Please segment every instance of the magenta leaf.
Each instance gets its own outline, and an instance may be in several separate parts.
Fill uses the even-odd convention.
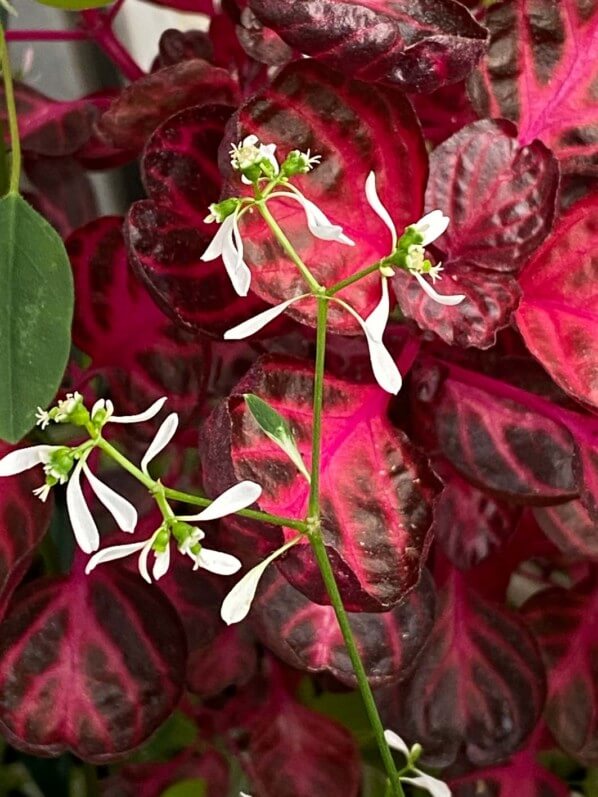
[[[475,107],[484,116],[505,117],[518,123],[520,143],[526,145],[538,138],[555,151],[565,172],[595,174],[598,161],[598,108],[595,101],[594,89],[597,77],[596,59],[586,56],[595,50],[598,33],[598,7],[595,3],[576,0],[561,0],[557,3],[531,0],[507,0],[489,9],[485,21],[491,32],[491,42],[487,58],[472,78],[470,87]]]
[[[427,170],[427,156],[418,123],[408,100],[394,89],[370,86],[350,80],[306,59],[287,66],[268,88],[245,104],[229,127],[225,142],[236,143],[252,132],[266,143],[276,143],[279,161],[295,148],[321,156],[322,162],[309,174],[293,180],[307,198],[316,203],[333,223],[342,225],[344,232],[356,245],[350,246],[320,240],[309,234],[304,212],[298,203],[284,198],[269,201],[270,210],[317,279],[329,286],[391,253],[390,232],[368,204],[365,193],[366,178],[372,169],[377,173],[378,191],[383,202],[388,207],[399,230],[419,219],[423,209],[423,195]],[[245,255],[252,272],[252,290],[267,302],[275,304],[306,291],[306,284],[296,268],[273,238],[264,221],[254,214],[242,218],[240,226],[246,240]],[[342,291],[340,295],[364,317],[379,303],[381,287],[379,275],[375,274]],[[338,332],[354,333],[360,330],[356,321],[338,305],[330,304],[330,328]],[[289,314],[306,323],[315,324],[315,302],[307,301],[291,307]],[[247,190],[229,168],[227,193],[236,195]]]
[[[430,540],[431,503],[438,486],[425,461],[402,432],[392,426],[386,416],[390,396],[374,384],[356,384],[328,376],[325,386],[321,486],[324,538],[349,611],[383,611],[395,605],[417,584]],[[238,480],[249,479],[259,482],[265,489],[258,503],[263,510],[292,517],[304,517],[307,507],[308,483],[278,446],[262,431],[248,409],[243,394],[253,392],[280,412],[291,424],[299,450],[308,469],[311,455],[311,408],[314,375],[308,362],[280,357],[264,357],[256,363],[228,399],[220,404],[210,418],[201,441],[207,494],[219,492]],[[328,598],[308,542],[303,540],[278,561],[277,565],[294,586],[314,601],[327,605]],[[254,558],[281,545],[282,532],[242,525],[236,535],[245,549],[237,551],[245,563],[246,548]],[[297,533],[286,528],[284,538],[290,541]]]
[[[346,685],[356,688],[357,682],[332,607],[319,605],[310,601],[273,568],[264,575],[251,615],[252,624],[262,642],[279,657],[292,666],[310,672],[329,672]],[[419,583],[400,604],[390,611],[382,613],[353,613],[348,616],[371,684],[379,686],[406,679],[416,665],[417,657],[427,640],[434,621],[434,589],[430,578],[425,571]]]
[[[54,756],[68,749],[84,760],[98,762],[113,760],[141,744],[168,716],[180,699],[186,656],[184,635],[176,614],[159,592],[139,578],[116,568],[101,568],[88,577],[78,567],[72,576],[34,581],[17,594],[0,629],[0,728],[15,747],[37,755]]]
[[[598,592],[594,584],[589,582],[570,590],[556,588],[541,592],[526,603],[523,609],[525,618],[539,642],[546,665],[548,676],[548,695],[545,714],[546,720],[555,738],[565,751],[584,764],[591,766],[598,764],[598,715],[595,665],[597,653],[596,641],[598,637]]]
[[[345,0],[338,2],[331,0],[250,0],[250,7],[264,24],[272,28],[291,46],[333,68],[365,82],[385,82],[399,87],[405,91],[429,92],[447,83],[459,81],[468,75],[486,49],[487,31],[458,3],[451,0],[408,0],[399,4],[385,0]]]
[[[2,478],[0,490],[0,617],[12,592],[24,575],[31,560],[31,555],[45,534],[51,519],[53,505],[51,500],[44,504],[31,492],[43,482],[42,472],[28,471],[17,476]],[[0,445],[0,456],[4,456],[11,449],[5,445]]]
[[[533,752],[526,750],[516,755],[509,763],[474,771],[470,774],[448,781],[454,797],[479,797],[486,794],[495,797],[551,797],[569,797],[570,793],[567,784],[545,769],[537,762]]]
[[[293,58],[293,49],[286,44],[273,30],[264,26],[257,18],[250,8],[246,6],[241,15],[240,22],[236,30],[239,41],[248,56],[261,63],[281,67]]]
[[[419,741],[424,749],[424,761],[432,766],[448,766],[458,759],[465,759],[475,766],[487,766],[502,761],[521,747],[534,728],[544,704],[545,682],[543,666],[534,640],[519,617],[501,605],[489,602],[470,587],[462,573],[453,569],[446,578],[439,600],[436,624],[410,681],[397,687],[398,713],[394,729],[411,741]]]
[[[187,686],[190,691],[203,698],[212,698],[233,687],[241,688],[251,680],[257,668],[257,650],[255,641],[247,626],[234,625],[222,629],[216,638],[206,647],[193,649],[188,658]]]
[[[235,104],[237,89],[235,83],[227,72],[200,59],[193,59],[180,62],[143,77],[126,87],[102,116],[99,123],[100,130],[112,144],[127,150],[135,149],[140,150],[156,127],[171,115],[182,109],[196,105]]]
[[[313,797],[320,794],[329,797],[358,797],[361,780],[361,763],[356,744],[349,731],[322,715],[314,712],[293,701],[286,695],[277,695],[252,730],[248,752],[249,766],[255,793],[262,797]],[[290,748],[294,753],[289,755]]]
[[[476,120],[476,116],[469,100],[464,82],[445,86],[431,94],[414,94],[410,96],[423,130],[425,138],[436,146],[466,125]]]
[[[564,553],[575,558],[598,560],[598,527],[595,520],[579,499],[555,506],[534,508],[534,514],[540,526],[549,539]]]
[[[175,327],[161,312],[127,265],[127,258],[121,230],[122,218],[108,215],[98,219],[73,233],[66,242],[75,277],[76,301],[73,336],[76,345],[92,359],[89,373],[105,375],[119,414],[133,414],[164,395],[169,397],[169,409],[180,413],[185,423],[198,410],[206,373],[202,345],[187,333]]]
[[[598,408],[598,292],[598,262],[594,254],[598,239],[598,200],[594,198],[575,204],[560,221],[551,236],[529,262],[519,280],[524,295],[516,317],[517,325],[531,353],[538,358],[559,386],[579,400]]]

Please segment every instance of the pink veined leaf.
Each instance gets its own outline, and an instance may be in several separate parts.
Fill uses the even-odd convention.
[[[535,641],[520,618],[502,605],[486,600],[469,585],[465,574],[441,562],[444,574],[441,578],[436,624],[410,681],[395,688],[396,708],[391,710],[385,724],[410,742],[418,741],[424,749],[423,762],[434,767],[447,766],[458,760],[479,767],[501,762],[520,748],[534,729],[544,704],[546,687],[543,666]]]
[[[574,558],[598,560],[598,525],[580,500],[574,500],[561,505],[534,508],[534,514],[540,526],[549,539],[564,553]]]
[[[545,717],[551,731],[563,750],[584,764],[595,767],[598,763],[598,697],[595,674],[598,632],[598,592],[593,578],[589,581],[571,590],[556,588],[541,592],[524,604],[523,613],[526,621],[538,639],[546,665],[548,676],[548,694]]]
[[[260,20],[273,29],[291,46],[330,67],[365,82],[385,82],[407,91],[428,92],[466,77],[486,50],[487,32],[461,4],[448,0],[409,0],[399,3],[382,0],[322,0],[250,0],[249,5]]]
[[[213,698],[228,689],[244,687],[251,679],[257,670],[258,660],[256,641],[247,626],[234,625],[222,629],[216,637],[207,646],[190,651],[187,673],[187,688],[194,694],[206,699]]]
[[[281,67],[293,58],[294,52],[274,31],[261,23],[248,6],[241,13],[240,23],[236,29],[238,40],[248,56],[261,63],[271,66]]]
[[[294,179],[294,184],[355,242],[355,247],[320,240],[309,234],[303,209],[297,202],[285,198],[272,200],[267,206],[319,282],[329,286],[391,253],[391,233],[366,201],[365,182],[370,171],[376,171],[378,191],[399,230],[421,218],[427,169],[427,155],[417,120],[409,101],[394,89],[367,85],[350,80],[308,59],[287,65],[269,87],[242,106],[229,125],[221,151],[222,165],[228,176],[225,194],[248,193],[223,153],[248,134],[255,134],[264,143],[276,143],[279,162],[295,149],[321,155],[321,164],[308,174]],[[243,217],[239,223],[245,244],[245,258],[252,271],[252,291],[272,305],[306,292],[305,282],[257,213]],[[338,293],[365,318],[380,301],[380,275],[374,274]],[[338,305],[330,304],[330,329],[340,333],[362,334],[358,323]],[[315,302],[307,301],[291,307],[288,314],[304,323],[315,325]]]
[[[227,105],[188,108],[172,116],[156,129],[146,146],[142,163],[142,175],[150,199],[133,203],[125,223],[128,250],[133,267],[163,311],[187,328],[218,336],[236,324],[262,311],[267,306],[253,296],[240,297],[235,293],[220,258],[211,262],[203,262],[201,258],[215,232],[215,225],[204,223],[209,204],[218,200],[222,180],[217,165],[217,154],[226,121],[233,110]],[[271,335],[275,326],[265,332]]]
[[[99,131],[97,124],[94,124],[91,135],[78,150],[74,153],[74,157],[88,170],[99,170],[116,168],[136,158],[137,152],[134,146],[130,148],[122,148],[111,143]],[[120,96],[120,91],[116,89],[106,89],[89,95],[85,98],[96,108],[99,116],[108,110],[113,102]]]
[[[40,470],[27,472],[11,477],[3,477],[0,486],[0,617],[2,616],[8,600],[29,566],[33,552],[44,536],[50,522],[53,506],[51,498],[44,504],[31,492],[44,481]],[[0,443],[0,456],[7,454],[11,449],[7,446]]]
[[[121,230],[123,220],[115,215],[100,218],[73,233],[66,242],[75,277],[76,301],[73,336],[75,344],[91,358],[90,372],[106,376],[118,414],[133,414],[164,395],[169,395],[169,409],[180,414],[184,424],[199,411],[204,383],[208,369],[203,352],[204,346],[192,336],[176,327],[161,312],[140,282],[129,268]]]
[[[596,59],[588,56],[598,45],[598,5],[592,0],[585,2],[578,0],[508,0],[488,9],[485,23],[490,29],[491,38],[488,56],[471,79],[470,90],[476,110],[483,116],[505,117],[518,123],[520,143],[529,144],[535,139],[540,139],[556,153],[566,173],[598,174],[598,111],[594,91],[597,75]]]
[[[77,565],[70,577],[52,577],[32,582],[16,595],[0,628],[0,728],[14,747],[36,755],[55,756],[68,749],[86,761],[101,762],[114,760],[141,744],[166,718],[180,699],[186,658],[185,639],[175,611],[159,593],[140,579],[115,567],[99,569],[89,576],[84,576],[82,566]]]
[[[550,797],[569,797],[570,793],[568,785],[538,763],[533,751],[524,750],[505,764],[473,771],[469,774],[450,780],[449,784],[453,797],[482,797],[486,795],[494,797]]]
[[[425,139],[436,146],[467,125],[477,119],[472,107],[463,82],[445,86],[430,94],[414,94],[410,96],[423,130]]]
[[[418,582],[430,541],[429,531],[432,520],[432,501],[439,487],[424,458],[411,444],[406,436],[389,422],[386,416],[390,396],[376,385],[351,382],[328,376],[325,383],[321,487],[324,539],[349,611],[383,611],[397,604]],[[252,392],[269,403],[290,422],[306,466],[310,464],[313,373],[308,361],[272,356],[259,359],[228,399],[215,408],[200,439],[207,492],[215,494],[243,479],[258,481],[265,489],[258,503],[263,510],[292,517],[304,517],[309,493],[307,482],[278,446],[263,433],[246,407],[243,394]],[[329,601],[307,540],[294,546],[276,565],[294,586],[315,602],[327,605]],[[296,531],[253,526],[237,519],[235,523],[237,554],[246,565],[272,551],[296,536]]]
[[[91,136],[98,112],[94,104],[86,98],[65,101],[51,99],[30,86],[17,82],[15,86],[15,97],[18,117],[21,145],[24,151],[39,155],[58,157],[72,154],[82,147]],[[9,135],[4,101],[1,102],[0,119],[5,135]],[[0,88],[0,97],[4,97],[4,90]]]
[[[191,106],[221,104],[235,105],[237,97],[237,87],[229,73],[201,59],[184,60],[143,77],[126,87],[100,119],[99,129],[112,144],[127,150],[140,150],[154,130],[167,118],[178,111]]]
[[[310,672],[329,672],[347,686],[356,687],[357,683],[332,607],[313,603],[287,581],[282,574],[271,567],[264,576],[251,613],[252,625],[262,642],[281,659],[296,668]],[[379,686],[401,681],[408,677],[416,665],[418,655],[426,643],[434,621],[435,596],[431,578],[425,571],[419,583],[404,601],[390,611],[382,613],[353,613],[348,616],[371,684]]]
[[[309,710],[286,695],[281,695],[277,693],[252,729],[247,753],[254,793],[262,797],[313,797],[320,794],[329,797],[357,797],[360,791],[361,777],[361,762],[356,744],[350,732],[323,715]],[[293,755],[288,754],[292,744]]]
[[[559,222],[551,236],[531,259],[521,275],[519,282],[524,296],[515,317],[519,329],[529,350],[543,365],[560,387],[583,403],[598,407],[598,258],[595,250],[598,243],[598,199],[592,198],[574,205]]]

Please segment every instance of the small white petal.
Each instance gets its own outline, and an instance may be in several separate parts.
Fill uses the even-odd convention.
[[[351,246],[356,244],[342,232],[342,226],[332,224],[323,212],[316,204],[309,200],[299,191],[295,190],[294,192],[278,192],[271,195],[271,198],[286,198],[294,200],[300,204],[304,210],[306,217],[308,228],[313,236],[322,240],[331,241]]]
[[[38,465],[48,463],[51,453],[59,448],[58,446],[42,445],[35,446],[19,449],[12,451],[0,459],[0,477],[10,476],[18,474],[30,469]]]
[[[434,210],[423,217],[414,225],[423,237],[422,246],[426,247],[444,234],[450,223],[450,219],[439,210]]]
[[[275,144],[271,144],[267,145],[260,145],[260,152],[263,157],[269,161],[273,168],[275,174],[279,174],[280,170],[279,164],[275,156],[275,153],[277,148]]]
[[[178,427],[178,417],[177,413],[171,413],[164,421],[159,428],[154,438],[150,444],[141,462],[141,469],[146,475],[148,472],[148,467],[152,460],[159,455],[164,448],[168,445],[174,436]]]
[[[225,240],[231,235],[232,231],[233,217],[229,215],[221,224],[218,229],[207,248],[201,257],[201,261],[208,262],[214,260],[221,256],[223,252]]]
[[[388,228],[391,234],[392,245],[391,252],[396,249],[398,239],[396,227],[388,211],[381,201],[377,192],[375,172],[371,171],[366,180],[365,189],[366,197],[370,206]]]
[[[415,777],[402,777],[401,781],[411,784],[429,792],[434,797],[451,797],[452,793],[447,784],[431,776],[416,770],[419,774]]]
[[[230,329],[224,333],[224,340],[240,340],[255,334],[276,318],[284,313],[286,309],[295,303],[310,296],[310,294],[302,294],[264,311],[242,323]]]
[[[155,556],[155,560],[152,573],[155,581],[157,581],[167,573],[170,565],[170,542],[169,542],[164,552],[157,552]]]
[[[441,305],[450,306],[455,306],[461,303],[467,297],[464,295],[443,295],[437,292],[430,283],[427,282],[422,275],[416,272],[409,272],[415,277],[422,288],[429,297]]]
[[[198,514],[189,516],[180,516],[180,519],[186,521],[207,521],[221,518],[234,513],[241,509],[245,509],[258,500],[262,492],[261,486],[254,482],[250,481],[243,481],[228,489],[215,499],[211,504]]]
[[[91,553],[99,549],[100,539],[98,530],[92,515],[86,503],[80,483],[82,470],[86,459],[82,458],[76,465],[69,480],[66,492],[66,500],[68,513],[76,541],[80,548],[86,553]]]
[[[240,561],[232,555],[214,550],[203,548],[195,558],[196,565],[194,569],[202,568],[218,575],[231,575],[239,571],[242,565]]]
[[[138,518],[137,510],[130,502],[96,477],[91,471],[85,462],[83,468],[86,477],[93,491],[102,504],[107,508],[122,531],[132,533],[136,526]]]
[[[146,582],[152,584],[148,569],[148,559],[149,555],[152,550],[153,543],[160,532],[159,528],[142,546],[138,561],[138,570],[142,577]]]
[[[388,321],[390,310],[390,305],[388,283],[387,277],[382,276],[382,290],[380,302],[372,312],[365,320],[365,324],[372,338],[377,341],[381,341],[383,337]]]
[[[110,423],[125,424],[141,423],[150,420],[158,414],[166,402],[168,397],[162,397],[153,403],[148,409],[141,413],[127,416],[112,416],[108,419]],[[107,402],[107,409],[108,409],[112,402]]]
[[[408,758],[410,754],[410,750],[408,746],[398,734],[391,730],[384,730],[384,737],[389,747],[403,754]]]
[[[147,541],[136,543],[131,543],[104,548],[93,555],[89,560],[85,569],[85,573],[88,574],[98,565],[107,562],[121,559],[141,551],[147,543]]]
[[[235,212],[233,219],[232,233],[234,240],[237,253],[235,263],[234,275],[231,278],[232,284],[239,296],[247,296],[251,282],[251,273],[249,268],[245,262],[243,256],[244,251],[242,238],[238,226],[238,220],[239,216]]]

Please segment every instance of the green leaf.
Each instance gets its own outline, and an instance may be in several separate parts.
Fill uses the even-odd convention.
[[[4,126],[0,121],[0,196],[4,196],[7,192],[9,188],[10,178],[10,169],[8,152],[7,152],[4,135]]]
[[[83,10],[103,7],[111,4],[113,0],[38,0],[39,3],[43,5],[68,11],[79,11]]]
[[[310,481],[310,476],[297,447],[292,429],[288,421],[269,404],[254,394],[244,394],[245,401],[254,419],[267,436],[283,450],[301,473]]]
[[[162,793],[160,797],[205,797],[206,793],[206,785],[204,779],[194,778],[181,781],[169,787]]]
[[[0,348],[0,439],[16,443],[33,427],[36,408],[46,406],[52,401],[60,384],[70,351],[70,333],[74,300],[72,275],[68,257],[62,242],[55,230],[17,194],[12,193],[0,199]]]

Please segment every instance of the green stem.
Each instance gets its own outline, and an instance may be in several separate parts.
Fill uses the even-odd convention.
[[[336,283],[325,291],[327,296],[332,296],[347,287],[379,270],[381,265],[383,264],[383,259],[374,264]]]
[[[100,437],[96,441],[98,447],[125,470],[137,479],[153,493],[160,487],[159,491],[164,497],[203,507],[210,506],[213,501],[211,499],[172,489],[161,485],[155,480],[148,476],[117,449],[105,439]],[[250,519],[295,529],[305,534],[307,526],[306,522],[258,511],[247,509],[234,513]]]
[[[6,111],[8,117],[11,145],[11,163],[9,193],[19,194],[19,189],[21,166],[21,153],[19,133],[15,100],[11,68],[7,46],[3,27],[0,24],[0,63],[4,83]]]
[[[321,534],[320,517],[320,478],[325,355],[328,302],[325,297],[318,297],[315,373],[314,380],[312,448],[311,479],[308,522],[309,526],[308,536],[350,658],[369,720],[390,782],[392,797],[404,797],[404,793],[392,754],[384,737],[384,730],[362,660],[355,641],[348,617]]]
[[[256,203],[262,216],[287,255],[297,267],[312,291],[318,293],[322,293],[322,287],[314,277],[309,269],[297,253],[281,228],[270,212],[264,200]]]

